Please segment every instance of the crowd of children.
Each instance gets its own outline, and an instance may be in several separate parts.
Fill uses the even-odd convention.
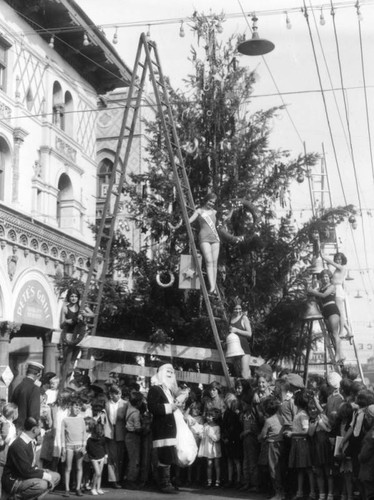
[[[265,364],[251,380],[237,379],[234,390],[227,390],[214,381],[205,391],[197,387],[191,388],[183,409],[186,422],[196,440],[198,451],[195,463],[184,469],[174,468],[174,483],[176,490],[180,485],[213,488],[235,488],[243,492],[257,492],[269,495],[275,500],[307,497],[311,500],[351,500],[359,496],[364,500],[374,499],[374,393],[349,373],[342,376],[335,372],[328,373],[328,377],[310,376],[306,388],[300,375],[285,371],[274,378],[272,371]],[[74,489],[79,497],[84,490],[95,496],[106,494],[101,484],[130,489],[157,487],[152,450],[152,417],[147,408],[146,392],[137,384],[125,385],[118,378],[109,380],[104,389],[89,385],[70,387],[57,393],[55,378],[41,397],[41,423],[44,435],[37,454],[39,464],[52,470],[59,469],[64,479],[62,495],[68,497]],[[17,436],[13,422],[17,417],[17,407],[9,402],[3,406],[0,418],[0,476],[5,462],[7,448]],[[123,426],[122,433],[112,433],[116,425]]]

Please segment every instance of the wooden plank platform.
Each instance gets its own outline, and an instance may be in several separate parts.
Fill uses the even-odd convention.
[[[151,367],[144,367],[137,365],[122,364],[79,359],[77,362],[77,367],[85,369],[91,369],[94,379],[102,381],[108,379],[110,372],[115,372],[121,374],[125,374],[146,377],[151,377],[157,373],[157,368]],[[208,385],[214,380],[225,386],[226,384],[225,376],[197,372],[183,371],[176,370],[175,374],[178,381],[183,381],[187,383],[192,383]],[[232,384],[235,378],[231,377]]]
[[[95,336],[86,336],[79,345],[79,347],[93,349],[102,350],[119,351],[144,355],[164,356],[171,359],[176,358],[187,359],[197,361],[211,361],[220,363],[219,353],[216,349],[189,346],[171,345],[172,344],[158,345],[143,341]],[[137,376],[152,377],[158,370],[153,367],[144,367],[137,365],[107,362],[96,360],[79,359],[77,362],[78,367],[91,370],[96,380],[106,380],[109,376],[110,372],[114,372]],[[187,383],[201,383],[205,385],[209,384],[215,380],[226,386],[225,377],[220,375],[189,371],[182,371],[176,370],[176,377],[178,381],[184,381]],[[250,366],[260,366],[265,362],[262,358],[251,356],[249,362]],[[61,332],[55,331],[52,336],[52,343],[59,343]]]

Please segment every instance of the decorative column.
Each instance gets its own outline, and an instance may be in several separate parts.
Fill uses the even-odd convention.
[[[5,321],[0,323],[0,398],[8,402],[8,388],[14,377],[14,376],[9,366],[9,346],[12,334],[13,334],[19,330],[21,325],[19,324]]]
[[[12,202],[18,202],[19,187],[19,183],[20,171],[19,166],[20,154],[20,148],[25,138],[29,134],[25,130],[20,127],[16,127],[13,132],[14,146],[12,168],[13,168],[12,191]]]
[[[49,372],[57,373],[56,360],[56,344],[52,343],[52,338],[53,330],[49,330],[42,335],[43,349],[43,364],[45,368],[44,371]]]

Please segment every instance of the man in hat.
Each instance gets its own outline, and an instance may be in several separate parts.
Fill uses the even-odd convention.
[[[150,388],[148,394],[148,407],[153,416],[152,427],[153,448],[157,454],[160,488],[163,493],[172,493],[175,491],[171,484],[170,477],[170,470],[171,466],[176,460],[176,425],[173,413],[175,412],[178,407],[174,398],[177,388],[176,378],[173,366],[170,364],[165,364],[160,367],[156,376],[152,377],[153,384]]]
[[[24,423],[28,417],[32,417],[39,421],[40,417],[40,381],[44,367],[42,364],[34,361],[29,361],[27,365],[26,376],[14,390],[12,395],[11,402],[16,404],[18,407],[18,417],[14,423],[17,429],[23,429]]]
[[[54,488],[60,482],[60,475],[56,472],[40,468],[35,465],[35,443],[41,431],[39,423],[34,417],[28,417],[24,422],[24,431],[13,442],[9,448],[2,478],[2,485],[5,492],[12,495],[12,498],[23,499],[40,499]]]

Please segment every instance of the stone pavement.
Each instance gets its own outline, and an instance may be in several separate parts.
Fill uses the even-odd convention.
[[[225,498],[230,499],[257,500],[264,500],[266,496],[255,493],[241,492],[234,489],[214,488],[193,488],[181,487],[179,491],[174,494],[164,494],[154,490],[132,490],[122,489],[102,488],[107,493],[94,498],[105,500],[160,500],[165,498],[179,500],[187,500],[194,499],[199,500],[199,497],[203,497],[203,500],[213,500]],[[63,491],[56,491],[44,497],[44,500],[63,500]],[[84,492],[83,497],[78,497],[84,500],[93,499],[92,495]],[[70,496],[71,499],[78,498],[73,491]]]

